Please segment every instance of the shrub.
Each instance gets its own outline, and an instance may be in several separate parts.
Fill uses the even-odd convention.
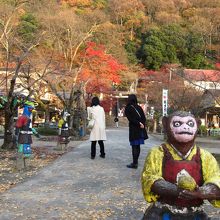
[[[207,129],[205,125],[201,125],[198,130],[198,134],[202,135],[206,135],[207,133]]]
[[[39,127],[41,128],[37,128],[38,133],[41,135],[49,136],[50,135],[58,135],[58,130],[53,128],[47,127]]]

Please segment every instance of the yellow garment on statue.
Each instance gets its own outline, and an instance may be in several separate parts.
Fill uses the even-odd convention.
[[[158,146],[160,147],[155,147],[151,149],[147,157],[146,158],[141,178],[142,184],[142,189],[144,196],[145,200],[148,202],[154,202],[158,200],[159,195],[154,194],[151,190],[151,188],[153,184],[156,180],[163,179],[162,174],[162,163],[164,155],[163,149],[162,146]],[[204,182],[204,184],[211,183],[215,185],[219,188],[220,188],[220,171],[219,166],[216,160],[213,155],[209,152],[205,150],[200,148],[201,159],[202,163],[202,170]],[[182,160],[182,159],[169,144],[166,144],[167,148],[171,154],[175,161],[176,160]],[[196,145],[195,145],[187,159],[187,160],[191,160],[192,158],[196,153],[196,149],[197,149]],[[213,206],[220,208],[220,200],[214,200],[211,202]]]
[[[62,128],[62,126],[64,122],[65,121],[61,118],[58,123],[58,128]]]

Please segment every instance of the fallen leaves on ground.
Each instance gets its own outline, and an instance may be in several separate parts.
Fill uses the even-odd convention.
[[[38,170],[47,165],[56,159],[64,153],[66,152],[62,151],[57,151],[57,152],[46,149],[48,148],[42,147],[34,147],[33,149],[32,147],[33,153],[32,157],[27,159],[27,165],[26,169],[21,171],[17,170],[16,165],[16,154],[17,154],[16,150],[7,151],[1,150],[0,153],[0,193],[1,193],[9,189],[18,183],[22,182],[28,178],[29,177],[36,174]]]

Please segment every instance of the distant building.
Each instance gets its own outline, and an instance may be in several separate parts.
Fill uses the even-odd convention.
[[[202,121],[203,119],[203,124],[209,127],[219,128],[220,126],[220,90],[205,90],[205,91],[203,94],[200,105],[201,107],[201,114],[200,114]]]
[[[184,80],[185,85],[190,85],[198,89],[202,90],[206,90],[213,89],[220,90],[220,71],[216,70],[210,70],[192,69],[185,69],[183,78],[184,76],[185,82]]]
[[[36,109],[35,122],[38,123],[44,123],[47,117],[48,122],[52,117],[53,115],[57,114],[58,111],[56,107],[56,101],[57,97],[53,94],[50,91],[48,87],[47,83],[42,80],[39,80],[39,76],[35,73],[31,73],[27,74],[22,72],[19,72],[19,76],[16,78],[16,82],[14,90],[14,94],[18,96],[22,96],[27,97],[30,93],[29,88],[37,93],[42,103],[48,105],[47,114],[45,111],[40,105]],[[10,83],[14,75],[14,73],[15,69],[13,68],[9,68],[8,67],[7,72],[5,68],[0,68],[0,96],[7,96],[7,93],[10,88]],[[18,114],[22,113],[22,109],[18,109]],[[34,98],[32,94],[31,96],[33,98]],[[3,118],[3,114],[1,114],[2,116]]]
[[[201,107],[200,112],[200,116],[203,123],[205,125],[208,127],[211,125],[216,128],[220,128],[220,71],[218,70],[211,70],[189,69],[185,69],[184,72],[184,81],[185,85],[189,85],[195,87],[196,89],[203,90],[204,92],[201,99],[200,106]]]

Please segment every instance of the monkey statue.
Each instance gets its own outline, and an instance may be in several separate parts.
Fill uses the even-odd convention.
[[[207,214],[206,214],[202,205],[204,200],[208,200],[213,206],[220,208],[220,172],[218,163],[212,154],[207,151],[196,146],[195,139],[200,122],[190,113],[183,111],[177,111],[168,116],[164,116],[162,121],[167,137],[167,142],[162,144],[159,146],[151,149],[146,158],[141,178],[143,194],[146,201],[152,204],[147,209],[142,220],[203,220],[210,219]]]

